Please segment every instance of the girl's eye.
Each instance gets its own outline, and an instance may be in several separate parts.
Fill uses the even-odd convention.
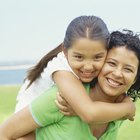
[[[74,56],[77,58],[81,58],[81,56]]]
[[[98,56],[97,56],[93,59],[98,60],[99,60],[105,57],[100,55]]]
[[[75,59],[82,60],[82,56],[77,55],[73,57],[77,58]]]
[[[97,61],[102,59],[105,58],[105,55],[99,55],[95,56],[96,57],[93,59]]]

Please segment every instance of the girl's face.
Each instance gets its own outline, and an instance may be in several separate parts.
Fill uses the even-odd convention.
[[[70,66],[74,72],[79,78],[82,82],[88,82],[92,81],[95,77],[97,77],[104,63],[106,57],[107,51],[103,42],[95,40],[94,41],[86,38],[81,38],[74,42],[72,46],[65,52],[65,54],[67,58],[68,62]]]
[[[135,82],[138,69],[139,62],[137,57],[133,51],[127,49],[127,48],[123,46],[121,47],[113,48],[110,50],[109,51],[104,65],[99,75],[98,80],[99,86],[106,95],[111,96],[116,96],[116,97],[126,92],[132,85]]]

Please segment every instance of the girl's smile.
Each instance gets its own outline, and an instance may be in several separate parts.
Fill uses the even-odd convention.
[[[87,38],[81,38],[79,39],[73,43],[72,47],[66,51],[65,50],[65,54],[67,58],[68,62],[70,66],[74,72],[79,78],[82,82],[89,82],[93,80],[99,73],[104,63],[106,57],[107,51],[105,47],[105,43],[98,40],[91,40]]]

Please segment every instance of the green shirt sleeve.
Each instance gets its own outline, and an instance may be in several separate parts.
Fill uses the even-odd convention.
[[[38,97],[34,100],[32,102],[29,106],[31,114],[32,114],[32,116],[36,123],[40,126],[46,126],[52,124],[56,122],[60,122],[59,121],[64,115],[61,113],[60,112],[58,108],[55,103],[56,95],[56,94],[58,91],[58,90],[56,86],[51,87],[49,90],[48,90],[43,93]]]

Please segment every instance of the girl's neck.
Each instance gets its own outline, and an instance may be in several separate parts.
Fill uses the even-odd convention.
[[[99,101],[108,102],[112,103],[115,102],[116,98],[117,97],[109,96],[105,93],[103,91],[97,83],[95,86],[91,88],[91,94],[90,95],[92,100],[95,101]]]

